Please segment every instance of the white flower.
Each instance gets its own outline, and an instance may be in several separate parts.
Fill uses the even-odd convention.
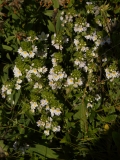
[[[62,113],[59,108],[57,108],[54,110],[54,114],[58,116]]]
[[[53,106],[50,110],[51,113],[51,117],[53,117],[55,113],[55,108]]]
[[[16,77],[22,76],[22,74],[20,70],[16,67],[16,64],[13,70],[15,78]]]
[[[44,134],[47,136],[49,136],[50,132],[49,134],[49,130],[44,130]]]
[[[46,99],[42,99],[40,102],[42,107],[43,106],[44,107],[46,105],[48,105],[48,101]]]
[[[4,92],[8,90],[7,85],[3,85],[1,90],[3,91],[1,92]]]
[[[37,106],[38,108],[38,106],[37,102],[31,101],[30,104],[31,104],[31,108],[32,110],[36,108]]]
[[[55,125],[52,130],[54,132],[60,132],[60,126],[55,127]]]
[[[21,47],[18,49],[18,52],[21,56],[25,58],[29,56],[28,52],[27,51],[23,51]]]
[[[97,93],[95,99],[97,101],[99,101],[101,98]]]
[[[39,88],[39,84],[37,82],[35,83],[33,88]]]
[[[114,71],[107,69],[109,68],[105,69],[106,75],[106,76],[108,79],[113,78],[111,79],[118,78],[120,75],[120,73],[119,72],[112,70]]]
[[[47,104],[46,107],[46,111],[50,110],[49,106]]]
[[[35,56],[35,53],[32,51],[29,52],[29,57],[32,58]]]
[[[79,43],[79,40],[75,39],[74,38],[74,43],[76,47]]]
[[[33,52],[35,52],[36,53],[38,49],[37,46],[32,45]]]
[[[82,61],[80,61],[79,66],[80,68],[84,68],[86,66],[86,62]]]
[[[12,89],[8,89],[7,91],[7,95],[10,95],[12,91]]]
[[[21,79],[17,79],[17,82],[15,83],[20,84],[22,83],[22,80]]]
[[[74,79],[72,78],[68,78],[67,81],[68,86],[69,85],[73,85],[74,83]]]
[[[51,123],[47,122],[46,123],[45,127],[46,129],[51,128]]]
[[[88,109],[89,107],[92,108],[94,106],[90,103],[88,103],[87,106]]]
[[[80,77],[76,83],[77,85],[81,86],[83,83]]]
[[[61,15],[64,15],[64,11],[63,12],[62,10]]]
[[[5,93],[0,94],[2,95],[2,98],[5,98],[6,97]]]
[[[35,74],[36,76],[37,74],[38,73],[36,68],[34,68],[30,70],[30,72]]]
[[[60,18],[61,22],[63,19],[62,15]]]
[[[31,112],[34,113],[35,111],[35,109],[31,109]]]
[[[40,120],[39,120],[36,122],[38,127],[42,126],[43,128],[45,126],[45,122],[44,122]]]
[[[47,69],[44,65],[42,68],[42,73],[46,73],[47,71]]]
[[[103,61],[101,62],[106,62],[107,60],[107,58],[105,58],[101,60]]]
[[[21,85],[17,84],[15,84],[15,89],[19,90],[21,87]]]

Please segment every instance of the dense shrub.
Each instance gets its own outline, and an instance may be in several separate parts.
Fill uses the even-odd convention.
[[[119,46],[120,42],[119,37],[120,31],[119,16],[120,10],[119,1],[105,1],[94,1],[88,2],[84,1],[64,0],[28,0],[1,0],[0,3],[1,8],[0,13],[1,18],[0,25],[1,35],[0,33],[1,65],[1,91],[0,122],[0,136],[1,157],[8,159],[18,159],[22,160],[27,159],[35,160],[42,159],[87,159],[115,159],[117,151],[111,158],[110,153],[120,149],[119,138],[119,127],[120,83],[119,79],[120,75],[120,61]],[[104,152],[108,153],[107,158],[104,154]],[[108,147],[108,142],[110,146],[115,146],[112,148]],[[102,146],[104,139],[105,147]],[[105,143],[106,136],[107,139]]]

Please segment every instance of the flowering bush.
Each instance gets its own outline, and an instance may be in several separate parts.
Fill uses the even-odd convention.
[[[1,40],[3,40],[1,57],[3,68],[1,78],[1,106],[0,111],[1,117],[0,121],[2,138],[0,142],[2,146],[6,143],[3,140],[7,141],[7,146],[3,151],[7,158],[36,159],[50,158],[55,159],[64,157],[63,153],[59,152],[59,148],[66,151],[67,159],[79,158],[86,155],[89,151],[89,139],[96,139],[97,135],[105,132],[105,126],[111,126],[118,116],[120,99],[120,93],[118,90],[120,86],[119,78],[120,74],[119,69],[119,60],[117,57],[120,49],[112,50],[119,45],[119,41],[114,40],[117,36],[117,31],[114,31],[117,26],[119,14],[119,10],[116,14],[116,19],[111,15],[113,5],[112,1],[106,4],[95,2],[64,1],[64,5],[59,1],[50,1],[40,2],[32,0],[30,2],[26,1],[17,2],[13,1],[0,2],[2,6],[1,13],[1,18],[4,22],[4,28],[1,28]],[[47,9],[40,6],[46,6],[51,8]],[[52,150],[55,146],[56,152]],[[70,151],[66,150],[70,146]],[[114,46],[115,41],[118,45]],[[88,142],[87,146],[84,142]],[[48,153],[45,152],[47,148]]]

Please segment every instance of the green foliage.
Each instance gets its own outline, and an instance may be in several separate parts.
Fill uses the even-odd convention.
[[[119,131],[120,93],[120,60],[119,36],[120,32],[119,19],[120,10],[119,1],[94,1],[89,2],[83,1],[66,0],[61,2],[56,0],[29,0],[16,1],[12,0],[6,1],[0,0],[0,50],[1,48],[0,56],[1,64],[0,68],[1,76],[0,80],[1,90],[0,113],[0,153],[7,159],[12,160],[17,159],[24,160],[65,159],[63,160],[84,159],[89,160],[90,158],[95,160],[102,159],[107,159],[104,153],[104,149],[108,155],[108,159],[116,159],[118,156],[111,153],[111,149],[116,150],[119,158],[120,143]]]

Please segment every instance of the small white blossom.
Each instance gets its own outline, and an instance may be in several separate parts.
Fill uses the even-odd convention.
[[[42,127],[40,126],[44,127],[45,126],[45,122],[41,121],[43,120],[39,120],[36,122],[38,127]]]
[[[51,123],[47,122],[46,121],[45,127],[46,129],[50,129],[51,127]]]
[[[15,89],[19,90],[21,87],[21,85],[17,84],[15,84]]]
[[[16,77],[22,76],[22,74],[20,70],[18,70],[20,69],[16,67],[16,64],[13,70],[15,78]]]
[[[69,85],[73,85],[74,83],[74,79],[72,78],[68,78],[67,81],[68,86]]]
[[[42,99],[40,102],[42,107],[45,107],[43,106],[48,105],[48,101],[46,99]]]
[[[52,130],[54,132],[60,132],[60,126],[55,127],[55,125]]]
[[[32,110],[36,108],[37,106],[38,108],[38,106],[37,102],[31,101],[30,104],[31,104],[31,108]]]
[[[17,79],[16,83],[19,84],[23,83],[22,82],[22,80],[21,79]]]
[[[7,95],[10,95],[12,91],[12,89],[8,89],[7,91]]]
[[[49,134],[49,130],[44,130],[44,134],[47,136],[49,136],[50,132]]]

